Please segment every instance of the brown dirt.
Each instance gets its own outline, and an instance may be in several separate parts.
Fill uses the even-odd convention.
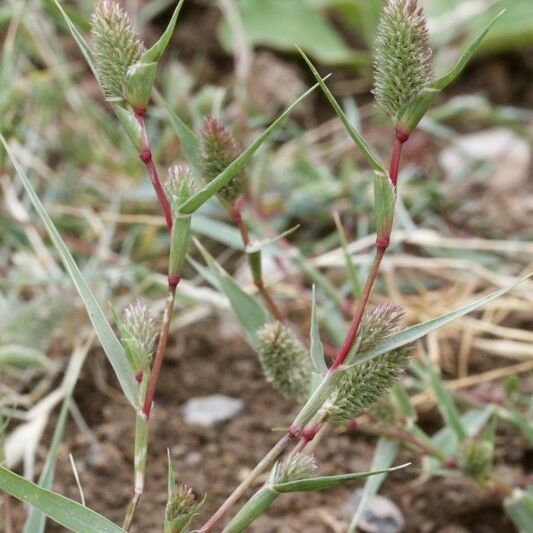
[[[189,484],[199,495],[208,494],[200,515],[201,520],[210,515],[277,438],[271,429],[290,422],[296,407],[275,393],[263,379],[260,367],[251,350],[239,339],[215,341],[216,323],[212,321],[181,332],[170,347],[161,379],[152,421],[146,490],[139,505],[133,532],[160,532],[166,497],[166,448],[170,449],[178,481]],[[71,498],[80,499],[68,459],[69,451],[74,456],[88,505],[120,524],[131,492],[132,445],[134,418],[131,408],[124,403],[114,384],[107,384],[113,379],[101,354],[89,356],[75,399],[94,436],[92,440],[71,422],[60,450],[54,489]],[[502,511],[498,498],[488,495],[463,478],[436,478],[421,485],[416,476],[416,460],[404,451],[398,461],[414,460],[415,464],[407,471],[395,473],[386,481],[381,492],[400,506],[407,523],[406,532],[461,531],[493,533],[513,530]],[[340,509],[361,483],[354,483],[323,492],[283,497],[250,528],[250,532],[336,532],[335,524],[342,526]],[[323,439],[316,451],[320,473],[328,474],[369,469],[375,440],[357,432],[348,434],[340,431]],[[244,400],[245,409],[232,420],[209,429],[186,425],[180,409],[187,398],[208,395],[216,392]],[[513,433],[505,439],[514,449],[523,449]],[[522,461],[521,454],[503,457],[506,463]],[[51,523],[47,531],[64,531]],[[18,516],[22,518],[21,506],[14,502]],[[47,450],[44,446],[40,452],[43,458]]]

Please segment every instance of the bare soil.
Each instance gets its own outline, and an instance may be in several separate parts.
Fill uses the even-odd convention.
[[[166,449],[170,451],[178,480],[190,485],[200,496],[208,495],[198,520],[207,518],[278,438],[272,429],[289,423],[296,406],[275,393],[265,381],[256,357],[241,339],[216,341],[217,323],[213,320],[178,333],[173,339],[160,381],[157,403],[152,416],[146,490],[141,500],[132,532],[160,532],[166,499]],[[134,417],[130,407],[125,405],[101,354],[90,355],[74,399],[94,435],[83,434],[71,421],[60,451],[54,489],[77,500],[79,495],[67,454],[73,453],[84,490],[87,505],[120,524],[131,493]],[[514,530],[502,512],[500,498],[486,493],[462,477],[436,478],[424,483],[417,476],[417,458],[403,451],[398,461],[415,461],[408,470],[390,475],[380,493],[394,501],[404,513],[407,532],[447,532],[497,533]],[[325,533],[345,530],[341,509],[361,483],[354,483],[324,492],[285,496],[249,529],[253,532],[308,532]],[[322,440],[316,450],[320,474],[329,474],[369,469],[375,439],[357,432],[338,431]],[[234,418],[213,428],[203,428],[185,423],[181,408],[187,399],[217,393],[244,400],[245,409]],[[501,435],[499,448],[505,450],[498,460],[521,470],[523,443],[514,432]],[[64,531],[60,527],[50,524],[48,531]],[[435,417],[433,413],[428,417],[429,427],[435,423]],[[44,459],[47,447],[43,446],[41,454]],[[16,514],[22,517],[20,505]]]

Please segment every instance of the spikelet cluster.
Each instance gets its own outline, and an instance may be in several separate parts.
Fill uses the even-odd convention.
[[[422,8],[418,7],[416,0],[389,0],[384,7],[377,31],[374,65],[375,81],[373,92],[379,107],[395,121],[407,104],[419,94],[421,90],[429,85],[433,79],[431,60],[432,53],[429,42],[425,16]]]
[[[323,407],[328,420],[338,424],[346,423],[371,406],[380,401],[398,378],[405,370],[408,364],[410,347],[402,347],[352,367],[342,376],[335,390]]]
[[[184,164],[178,164],[168,168],[168,176],[164,185],[166,194],[168,199],[174,216],[177,216],[177,210],[181,204],[189,198],[196,188],[190,167]]]
[[[100,0],[96,6],[91,22],[92,26],[91,31],[94,42],[94,56],[98,77],[106,98],[118,99],[122,98],[122,85],[128,68],[140,59],[144,49],[143,45],[133,27],[125,11],[116,3],[112,0]]]
[[[310,477],[317,467],[316,462],[313,456],[298,453],[294,455],[288,455],[282,460],[277,462],[272,469],[269,480],[272,485],[285,483],[293,481],[298,481]]]
[[[307,350],[288,327],[276,321],[265,325],[258,332],[257,352],[267,381],[272,384],[274,388],[286,396],[293,398],[300,402],[305,401],[308,397],[312,371],[311,361]]]
[[[459,462],[459,465],[462,470],[471,477],[476,480],[480,480],[489,473],[492,465],[493,451],[493,446],[491,442],[487,441],[480,441],[472,439],[463,443],[461,447]]]
[[[366,312],[362,321],[359,336],[361,340],[358,352],[363,352],[371,349],[384,337],[391,334],[398,329],[400,321],[404,314],[404,310],[400,306],[392,303],[378,306]]]
[[[122,343],[127,355],[135,370],[144,370],[149,364],[157,332],[155,323],[149,312],[148,307],[142,302],[138,301],[125,308],[123,317],[119,324],[120,335]]]
[[[241,150],[236,140],[229,130],[216,119],[213,117],[209,116],[204,118],[200,132],[201,148],[201,166],[204,177],[207,181],[211,181],[221,173],[231,163],[232,163],[241,152]],[[241,170],[218,192],[219,196],[224,200],[231,203],[238,197],[242,190],[245,179],[245,172]]]
[[[193,490],[189,487],[185,485],[178,485],[167,503],[165,515],[165,533],[179,533],[185,530],[197,512],[203,502],[198,500]]]

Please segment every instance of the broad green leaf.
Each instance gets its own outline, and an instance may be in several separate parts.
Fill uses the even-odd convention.
[[[530,533],[533,523],[533,491],[529,490],[515,489],[510,497],[504,501],[504,508],[507,515],[517,528],[520,533]]]
[[[301,49],[297,47],[300,53],[306,62],[329,102],[344,125],[347,131],[354,141],[369,165],[372,169],[383,174],[387,174],[386,170],[373,149],[362,136],[351,124],[341,107],[336,100],[324,81],[327,78],[322,78],[312,63]]]
[[[497,5],[501,7],[505,7],[506,11],[505,16],[505,23],[496,25],[483,40],[478,49],[479,52],[484,54],[489,53],[502,52],[510,50],[524,50],[533,44],[533,2],[530,0],[505,0]],[[483,26],[486,20],[490,20],[490,13],[486,13],[487,16],[475,17],[470,21],[474,31]]]
[[[327,366],[325,362],[323,345],[322,344],[319,333],[318,321],[316,307],[316,293],[315,286],[313,283],[312,292],[312,304],[311,315],[310,338],[310,355],[315,369],[319,375],[324,375],[327,371]]]
[[[397,470],[405,468],[412,463],[406,463],[395,467],[381,469],[373,471],[353,473],[338,475],[312,478],[272,485],[273,489],[280,493],[323,490],[354,480],[371,476],[388,473]]]
[[[42,488],[5,468],[0,465],[0,489],[14,497],[39,509],[57,523],[77,533],[124,533],[124,530],[103,516],[77,502],[46,489]]]
[[[317,88],[319,84],[315,84],[292,103],[275,121],[222,172],[212,180],[202,189],[181,205],[179,210],[185,214],[191,214],[213,196],[237,174],[270,135],[277,129],[287,116],[294,110],[297,105]]]
[[[198,170],[199,168],[199,141],[195,134],[189,127],[176,113],[169,104],[160,94],[156,92],[156,100],[165,107],[172,126],[176,133],[180,142],[183,153],[188,162],[193,169]]]
[[[355,533],[358,523],[366,510],[369,502],[377,493],[387,474],[385,473],[369,477],[365,483],[360,501],[349,526],[348,533]],[[382,437],[378,440],[371,465],[371,470],[380,470],[389,468],[399,452],[399,442],[387,439]]]
[[[239,320],[249,336],[251,340],[255,341],[257,332],[265,323],[267,319],[266,313],[258,302],[251,296],[242,290],[239,286],[216,261],[202,245],[195,238],[195,243],[203,257],[211,272],[216,279],[219,288],[226,296]]]
[[[431,85],[433,88],[441,90],[457,79],[468,63],[474,54],[477,48],[485,36],[497,20],[506,10],[502,10],[496,15],[484,29],[467,47],[460,57],[456,64],[448,73],[437,80]]]
[[[174,31],[181,8],[183,4],[184,0],[180,0],[175,9],[166,29],[157,42],[148,50],[142,55],[140,62],[143,63],[148,63],[157,62],[160,58],[168,45]]]
[[[313,9],[301,0],[243,0],[235,3],[240,7],[240,16],[247,40],[251,45],[262,45],[279,50],[292,52],[294,43],[298,44],[320,62],[326,64],[344,64],[355,65],[366,64],[368,60],[367,54],[355,51],[346,45],[342,37],[324,15]],[[222,24],[219,30],[219,37],[224,47],[230,51],[233,41],[227,24]]]
[[[253,241],[246,247],[246,253],[252,254],[257,252],[270,245],[290,235],[296,231],[300,226],[300,224],[296,224],[296,225],[277,236],[271,238],[267,238],[259,240]]]
[[[441,378],[433,368],[432,364],[428,359],[426,366],[432,388],[436,398],[438,408],[446,424],[453,432],[459,443],[463,441],[467,435],[466,431],[462,424],[460,414],[455,404],[452,396],[445,388]]]
[[[497,290],[487,295],[472,302],[438,317],[410,327],[386,337],[373,348],[359,354],[355,364],[360,364],[399,347],[409,344],[425,336],[430,332],[443,326],[458,318],[467,314],[487,304],[503,295],[533,275],[533,272],[505,288]]]
[[[0,366],[8,366],[16,368],[28,368],[30,367],[45,368],[52,366],[52,361],[44,354],[41,351],[31,347],[20,345],[11,344],[0,347]]]
[[[120,342],[113,331],[102,310],[57,229],[37,195],[31,183],[11,150],[1,132],[0,139],[36,211],[46,228],[50,238],[75,286],[86,308],[98,338],[116,374],[123,391],[130,403],[135,407],[137,398],[137,385],[133,371],[128,361]]]

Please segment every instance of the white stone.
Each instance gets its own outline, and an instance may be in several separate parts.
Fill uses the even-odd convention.
[[[239,399],[233,398],[223,395],[212,395],[210,396],[189,399],[182,408],[186,422],[190,424],[195,424],[206,427],[211,427],[217,423],[231,419],[243,409],[243,401]]]
[[[399,508],[389,499],[383,496],[377,495],[371,498],[358,524],[358,528],[367,533],[400,533],[405,527],[405,521]],[[347,501],[342,508],[341,513],[344,519],[350,522],[359,505],[363,493],[362,489],[358,489]]]

